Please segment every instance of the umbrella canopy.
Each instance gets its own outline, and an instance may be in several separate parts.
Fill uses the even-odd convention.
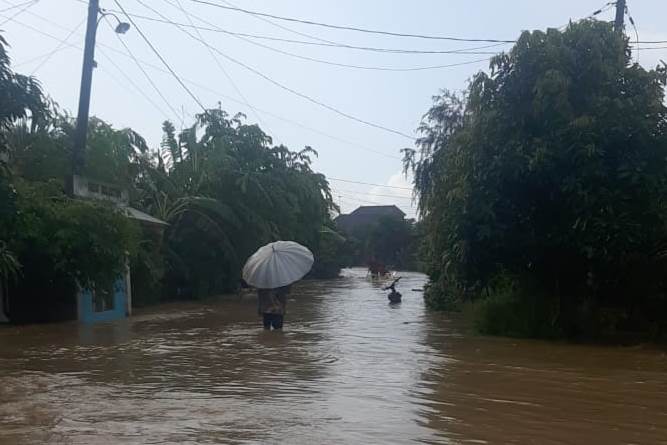
[[[257,288],[266,289],[277,288],[291,284],[303,278],[310,270],[314,261],[313,255],[309,249],[295,242],[289,241],[278,241],[266,245],[257,250],[247,261],[243,269],[243,279],[249,284]]]

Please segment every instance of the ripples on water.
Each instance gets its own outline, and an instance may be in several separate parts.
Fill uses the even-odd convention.
[[[392,443],[476,443],[557,444],[667,443],[667,360],[662,352],[637,348],[602,348],[470,336],[455,319],[425,311],[420,293],[410,290],[423,287],[423,275],[406,273],[399,287],[405,298],[400,306],[389,306],[381,284],[365,279],[363,271],[353,270],[337,281],[303,283],[294,290],[284,333],[264,332],[255,314],[255,296],[197,304],[172,304],[146,310],[126,321],[92,327],[66,324],[0,328],[0,444],[58,443],[113,444],[133,443],[285,443],[289,444]]]

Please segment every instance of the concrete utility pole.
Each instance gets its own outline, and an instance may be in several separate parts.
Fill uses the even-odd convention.
[[[626,5],[626,0],[616,0],[616,12],[614,26],[615,31],[621,33],[623,32],[624,25],[624,21]]]
[[[87,24],[83,62],[78,112],[74,140],[72,156],[72,174],[79,174],[83,168],[89,116],[92,78],[95,63],[94,59],[96,35],[98,23],[99,7],[99,0],[89,0]]]

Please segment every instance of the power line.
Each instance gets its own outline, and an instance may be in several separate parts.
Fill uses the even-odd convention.
[[[365,192],[361,192],[352,190],[347,190],[335,188],[336,189],[331,189],[337,192],[348,193],[364,195],[371,196],[384,197],[388,198],[405,199],[411,200],[414,198],[407,196],[402,196],[382,194]]]
[[[331,24],[309,20],[300,19],[253,11],[233,6],[227,6],[204,0],[190,0],[193,2],[215,7],[222,9],[235,11],[255,16],[275,19],[280,20],[334,29],[352,31],[364,33],[401,37],[415,38],[433,40],[463,41],[468,42],[510,43],[515,43],[515,40],[488,39],[474,38],[462,38],[456,37],[401,33],[388,31],[363,28],[352,26]]]
[[[385,202],[380,202],[362,199],[356,197],[339,194],[334,194],[335,196],[348,202],[354,205],[366,204],[370,204],[376,206],[382,206],[393,205],[407,212],[412,212],[416,211],[416,207],[408,206],[393,204],[389,204]]]
[[[229,74],[213,51],[208,47],[206,48],[218,67],[225,76],[244,102],[246,106],[252,110],[262,126],[266,127],[261,118],[256,108],[251,105],[241,90],[234,81],[230,74]],[[191,15],[187,11],[181,4],[180,0],[176,0],[180,9],[186,17],[190,24],[194,26]],[[146,4],[141,0],[136,0],[145,7],[161,16],[159,12]],[[196,30],[198,36],[202,38],[200,31]]]
[[[203,105],[199,100],[190,90],[175,72],[155,47],[141,30],[133,19],[127,13],[123,7],[118,0],[114,0],[114,2],[121,10],[142,38],[172,75],[183,88],[199,106],[200,106],[204,113],[206,113],[206,109]]]
[[[11,10],[14,9],[22,7],[28,5],[32,3],[36,3],[36,0],[28,0],[28,1],[5,8],[0,10],[0,13],[6,12]]]
[[[1,26],[12,20],[28,10],[30,8],[36,5],[39,1],[40,0],[32,0],[34,1],[24,3],[22,4],[21,5],[25,5],[21,9],[11,16],[7,18],[2,22],[0,22],[0,26]],[[14,5],[14,7],[19,7],[20,5]],[[10,10],[14,8],[9,8],[6,10]]]
[[[126,50],[127,54],[132,59],[149,83],[154,90],[160,97],[171,111],[175,117],[179,118],[179,114],[173,107],[170,102],[157,86],[149,74],[145,70],[136,57],[132,51],[122,38],[118,34],[114,32],[114,34],[118,40]],[[113,26],[107,21],[105,16],[105,21],[109,27],[113,30]],[[183,125],[183,119],[179,119],[181,120],[181,125]]]
[[[67,45],[68,41],[71,37],[86,21],[85,17],[77,26],[73,28],[67,36],[49,53],[46,56],[33,70],[31,73],[31,76],[35,74],[40,68],[50,60],[53,55],[62,49]]]
[[[73,48],[82,51],[81,47],[68,42],[67,39],[61,39],[17,20],[12,18],[13,23],[21,25],[57,41],[61,44],[56,49],[19,63],[13,65],[17,67],[28,64],[32,62],[52,56],[57,52],[66,49]],[[168,118],[165,112],[146,94],[142,88],[138,87],[132,78],[125,73],[116,62],[99,48],[100,54],[106,58],[125,78],[136,90],[142,96],[166,118]],[[105,73],[122,86],[126,88],[125,84],[117,80],[109,71]],[[68,29],[54,22],[52,24],[62,29]],[[37,17],[48,22],[48,20],[38,15],[34,14]],[[99,67],[102,71],[106,71],[103,67]],[[127,57],[131,56],[121,53]],[[107,45],[100,44],[102,47]]]
[[[656,50],[667,49],[667,46],[659,46],[657,47],[637,47],[634,49],[639,50]],[[635,45],[636,47],[636,44]]]
[[[414,189],[407,187],[393,186],[371,183],[351,180],[331,177],[332,176],[327,176],[327,179],[335,181],[355,184],[372,186],[395,189],[408,190],[412,191]]]
[[[217,48],[212,46],[207,42],[177,27],[178,29],[187,34],[192,38],[201,42],[226,59],[240,66],[262,78],[276,86],[321,107],[354,121],[391,133],[402,136],[413,141],[416,139],[405,133],[357,117],[347,113],[287,86],[273,79],[269,76],[254,68],[226,54]]]
[[[292,29],[283,25],[274,22],[264,17],[256,15],[252,17],[265,22],[276,28],[281,29],[290,33],[311,39],[311,40],[318,41],[324,43],[334,44],[339,43],[330,40],[324,39],[320,37]],[[237,6],[230,2],[226,0],[221,0],[226,4],[231,7],[236,8]]]
[[[443,65],[439,65],[403,68],[354,65],[335,62],[306,56],[289,52],[257,42],[236,34],[230,34],[236,38],[242,40],[252,45],[260,47],[280,54],[299,59],[333,66],[364,70],[402,72],[430,70],[447,68],[490,61],[489,58],[480,59]],[[159,16],[166,22],[178,27],[183,31],[187,33],[180,25],[172,21],[158,11],[151,7],[146,5],[142,0],[136,0],[141,4],[150,9]],[[194,14],[188,13],[188,15],[196,18],[202,22],[214,27],[216,25]],[[203,40],[201,35],[197,29],[199,40]],[[163,0],[170,4],[168,0]]]
[[[81,48],[76,46],[68,43],[69,44],[63,44],[60,48],[56,50],[52,50],[31,58],[17,63],[12,63],[12,66],[15,68],[29,64],[33,62],[41,60],[48,56],[62,51],[66,49],[70,49],[72,48],[79,49]],[[15,22],[19,25],[21,23]]]
[[[633,18],[630,14],[628,7],[626,2],[625,7],[625,11],[624,11],[628,16],[628,18],[635,32],[637,45],[635,49],[635,54],[636,62],[639,63],[639,52],[641,48],[639,46],[639,36],[637,27]]]
[[[429,55],[442,54],[480,55],[485,54],[491,55],[497,53],[492,51],[478,51],[481,50],[506,45],[507,43],[498,43],[469,48],[449,50],[422,50],[391,48],[375,47],[351,45],[343,43],[334,42],[332,43],[316,41],[311,41],[299,40],[247,33],[230,31],[200,19],[201,22],[209,23],[210,26],[195,25],[191,23],[183,23],[175,21],[157,18],[135,13],[129,13],[132,17],[147,21],[165,24],[177,25],[193,29],[255,39],[303,45],[356,50],[394,54],[425,54]],[[121,12],[113,9],[107,9],[107,11],[120,13]],[[190,13],[191,16],[196,17],[194,14]]]
[[[401,157],[388,154],[349,140],[336,136],[315,128],[306,125],[300,122],[285,117],[262,108],[256,108],[261,112],[276,119],[293,125],[306,130],[323,136],[335,141],[389,158],[396,159],[403,159]],[[202,84],[190,79],[183,78],[191,85],[219,96],[235,103],[243,104],[243,102],[214,89],[207,85]],[[35,32],[57,41],[61,39],[30,25],[15,19],[14,22]],[[98,45],[108,50],[127,58],[132,58],[130,55],[111,46],[98,41]],[[140,64],[160,72],[169,74],[169,72],[163,68],[148,62],[135,59]],[[66,30],[68,29],[56,22],[33,13],[30,14],[56,27]],[[73,44],[67,44],[66,48],[74,48],[82,51],[81,47]],[[28,62],[22,62],[23,65]]]
[[[113,64],[116,69],[117,69],[130,85],[132,85],[137,92],[141,95],[163,116],[165,120],[169,120],[168,115],[133,81],[131,77],[126,74],[113,60],[103,52],[99,51],[109,62]],[[131,91],[126,84],[121,81],[109,71],[105,70],[101,70],[120,86],[126,90]]]

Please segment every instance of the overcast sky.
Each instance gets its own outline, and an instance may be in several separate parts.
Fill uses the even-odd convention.
[[[348,119],[272,84],[263,77],[221,56],[220,52],[295,91],[365,121],[411,136],[439,89],[462,90],[472,74],[487,67],[487,60],[452,67],[417,71],[381,71],[334,66],[280,53],[256,44],[301,56],[342,64],[370,67],[410,68],[458,64],[488,58],[482,54],[391,54],[253,39],[202,30],[201,35],[215,50],[208,48],[172,25],[135,19],[141,29],[205,107],[215,107],[220,101],[225,111],[246,113],[250,122],[257,122],[278,142],[297,150],[309,144],[321,154],[314,167],[332,178],[391,186],[383,187],[331,180],[335,195],[345,213],[360,205],[393,203],[412,216],[409,183],[402,175],[399,149],[413,145],[409,138]],[[316,0],[232,0],[234,5],[250,10],[314,21],[399,32],[471,38],[512,40],[523,30],[559,27],[571,20],[581,18],[606,5],[603,0]],[[153,148],[159,146],[161,122],[167,117],[178,126],[189,125],[199,106],[164,69],[135,28],[122,37],[171,106],[167,106],[137,67],[111,29],[103,21],[98,32],[98,68],[94,74],[91,112],[119,128],[130,126],[145,136]],[[0,28],[11,46],[10,54],[17,72],[36,75],[61,107],[76,114],[87,4],[82,0],[41,0],[21,13],[22,7],[0,12]],[[234,32],[316,42],[323,40],[350,45],[419,50],[454,50],[479,47],[487,44],[390,37],[338,30],[257,17],[188,0],[142,0],[173,21],[223,29]],[[664,22],[667,12],[666,0],[628,0],[629,12],[637,24],[640,40],[667,40]],[[653,68],[660,58],[667,59],[667,49],[639,51],[640,64]],[[159,17],[136,0],[118,0],[130,13]],[[0,11],[24,1],[20,0],[0,0]],[[117,9],[114,0],[101,0],[102,8]],[[610,21],[614,13],[612,8],[598,17]],[[500,51],[509,46],[499,46],[479,51]],[[177,1],[192,15],[186,18]],[[207,0],[224,6],[226,0]],[[58,43],[64,39],[75,48]],[[50,58],[42,56],[58,48]],[[5,20],[18,12],[11,22]]]

